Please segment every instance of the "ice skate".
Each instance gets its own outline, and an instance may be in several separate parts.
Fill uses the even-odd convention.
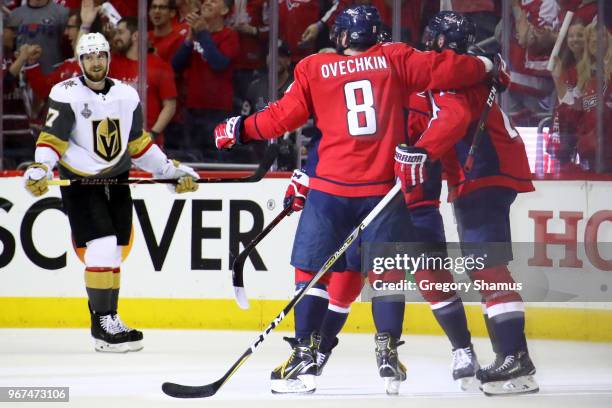
[[[116,327],[119,332],[124,332],[128,334],[128,343],[129,351],[133,352],[142,350],[144,346],[142,343],[143,337],[143,333],[124,324],[117,313],[113,313],[112,316],[114,323]]]
[[[92,311],[91,316],[91,334],[94,339],[94,346],[96,351],[103,352],[124,353],[129,351],[129,337],[128,333],[120,330],[117,326],[111,314],[102,315]]]
[[[394,338],[388,333],[376,333],[375,340],[376,347],[375,351],[379,374],[385,380],[385,388],[388,395],[397,395],[399,392],[400,383],[406,380],[406,368],[399,360],[397,351],[397,347],[405,343]]]
[[[480,367],[478,363],[477,358],[472,345],[465,348],[458,348],[452,351],[453,356],[452,369],[453,380],[459,385],[460,389],[464,391],[469,390],[475,387],[477,383],[476,374]]]
[[[527,352],[521,351],[514,354],[508,355],[502,359],[495,359],[499,363],[480,369],[477,375],[482,384],[481,388],[485,395],[489,396],[513,394],[531,393],[535,393],[539,391],[539,387],[533,376],[536,370]]]
[[[315,379],[318,372],[316,351],[320,343],[320,337],[317,333],[313,333],[310,338],[294,338],[284,337],[284,340],[288,342],[292,348],[291,356],[282,364],[274,369],[271,374],[271,389],[272,393],[284,394],[287,393],[313,393],[316,389],[316,383]]]

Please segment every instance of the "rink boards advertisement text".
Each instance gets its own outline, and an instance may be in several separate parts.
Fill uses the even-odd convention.
[[[134,200],[133,224],[134,238],[129,254],[122,265],[120,309],[130,323],[142,327],[240,329],[262,329],[293,294],[293,270],[289,263],[293,238],[300,214],[295,214],[282,221],[256,248],[245,267],[245,285],[252,307],[244,312],[234,304],[231,280],[231,261],[281,210],[287,178],[268,178],[258,183],[201,185],[197,193],[176,195],[165,185],[131,186]],[[20,178],[0,177],[0,272],[3,276],[0,292],[0,327],[86,327],[88,319],[83,278],[84,267],[72,246],[68,221],[61,209],[58,187],[52,187],[46,196],[35,198],[26,193]],[[612,242],[612,189],[609,181],[540,181],[536,183],[536,192],[519,195],[512,209],[511,218],[513,242],[544,242],[549,254],[535,254],[537,266],[561,272],[581,267],[612,275],[612,254],[609,249]],[[612,341],[612,303],[598,302],[528,303],[528,334],[535,337]],[[427,303],[412,303],[407,308],[405,329],[409,333],[439,333]],[[373,328],[368,303],[353,304],[347,330],[357,332],[371,332]],[[456,226],[450,205],[443,202],[441,206],[448,242],[457,242]],[[469,305],[468,312],[472,332],[477,335],[485,335],[479,305]],[[281,327],[288,330],[293,323],[289,317]],[[593,242],[607,243],[603,245],[588,245]]]

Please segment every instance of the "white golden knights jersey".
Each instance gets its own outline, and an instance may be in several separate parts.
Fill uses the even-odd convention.
[[[77,77],[60,82],[52,88],[49,98],[49,107],[46,121],[37,141],[37,147],[45,146],[54,150],[59,156],[59,170],[61,178],[86,177],[90,176],[103,177],[114,177],[128,170],[131,166],[131,157],[137,157],[145,151],[152,142],[148,133],[143,131],[143,115],[138,94],[132,87],[114,79],[107,78],[103,91],[95,91],[86,86],[83,77]]]

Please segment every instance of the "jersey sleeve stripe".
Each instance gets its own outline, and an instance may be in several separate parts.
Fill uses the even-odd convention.
[[[128,152],[133,158],[137,158],[141,156],[150,148],[152,144],[152,140],[149,133],[144,130],[141,135],[137,139],[133,140],[128,143]]]
[[[43,131],[39,135],[36,145],[39,146],[45,146],[50,148],[54,150],[60,158],[68,148],[68,141],[61,140],[60,138],[52,134]]]

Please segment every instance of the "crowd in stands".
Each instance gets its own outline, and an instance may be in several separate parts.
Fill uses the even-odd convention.
[[[172,151],[173,156],[191,162],[257,162],[265,145],[241,146],[230,155],[216,151],[212,136],[214,125],[232,114],[248,114],[265,107],[270,100],[268,88],[268,71],[275,68],[278,73],[276,98],[280,98],[291,82],[295,63],[312,53],[330,51],[329,31],[338,12],[351,4],[373,4],[378,8],[387,31],[392,29],[393,0],[278,0],[279,26],[278,56],[275,67],[270,67],[268,52],[270,25],[269,0],[148,0],[148,52],[146,58],[146,125],[157,143]],[[505,108],[511,121],[518,126],[534,127],[548,118],[546,153],[557,161],[560,171],[594,171],[600,158],[600,171],[612,171],[612,126],[603,126],[603,142],[597,138],[597,111],[603,102],[604,118],[611,117],[612,101],[608,84],[612,74],[612,35],[609,27],[610,13],[606,12],[603,44],[598,44],[597,0],[511,0],[510,28],[501,25],[504,0],[401,0],[399,39],[413,46],[419,46],[422,29],[430,17],[442,8],[465,13],[477,24],[477,41],[490,51],[504,51],[512,75]],[[4,168],[16,167],[19,163],[32,159],[34,143],[45,116],[46,98],[54,84],[82,73],[73,51],[79,35],[88,32],[102,32],[110,42],[112,51],[109,76],[137,86],[139,80],[139,45],[142,32],[138,28],[138,0],[3,0],[3,114]],[[299,165],[298,158],[306,142],[317,138],[317,129],[311,124],[281,140],[283,154],[278,167],[289,170]],[[573,17],[551,71],[547,65],[567,12],[573,12]],[[603,89],[599,88],[596,73],[598,49],[603,50]],[[509,50],[501,50],[503,30],[510,30]],[[606,1],[605,10],[612,8],[612,2]]]

